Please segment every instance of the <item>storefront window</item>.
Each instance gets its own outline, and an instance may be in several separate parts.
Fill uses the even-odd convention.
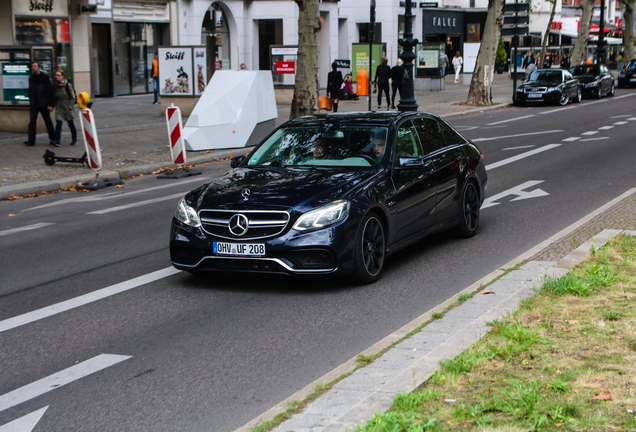
[[[30,74],[30,61],[31,55],[30,50],[15,48],[7,48],[5,49],[0,49],[0,68],[1,72],[0,79],[0,86],[2,89],[2,96],[0,100],[0,104],[28,104],[28,81]]]
[[[64,69],[68,79],[72,81],[73,75],[69,27],[69,21],[65,19],[27,18],[15,18],[16,34],[16,40],[18,45],[36,45],[41,46],[50,45],[53,49],[53,55],[51,56],[48,50],[38,51],[35,60],[41,62],[42,70],[49,74],[50,78],[53,79],[54,70],[58,68]]]
[[[221,7],[218,3],[213,3],[207,11],[203,21],[201,37],[201,42],[206,48],[208,82],[214,71],[220,69],[231,69],[230,58],[230,36],[229,29],[225,15]]]

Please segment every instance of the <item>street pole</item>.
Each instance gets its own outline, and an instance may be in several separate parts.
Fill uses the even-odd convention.
[[[604,11],[605,7],[605,0],[601,0],[600,7],[600,12],[599,33],[597,45],[597,63],[601,64],[605,63],[605,59],[604,36],[604,25],[605,15]]]
[[[516,91],[517,85],[517,51],[519,38],[520,37],[515,34],[513,37],[513,58],[511,62],[511,63],[514,62],[513,77],[513,102],[516,103],[517,101],[516,93],[518,92]]]
[[[413,16],[411,12],[412,3],[411,0],[406,0],[405,9],[405,27],[404,38],[398,41],[399,45],[403,47],[403,51],[400,57],[403,61],[404,73],[400,95],[400,100],[397,106],[398,111],[418,111],[418,106],[414,97],[413,62],[416,56],[413,51],[414,47],[418,44],[418,40],[413,38],[412,27],[412,20]]]
[[[368,95],[368,110],[371,111],[372,97],[372,78],[373,74],[372,67],[372,54],[374,38],[375,14],[376,0],[371,0],[370,5],[370,17],[369,40],[369,64]]]

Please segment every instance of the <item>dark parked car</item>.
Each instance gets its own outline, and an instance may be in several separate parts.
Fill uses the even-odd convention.
[[[618,88],[624,88],[624,87],[636,85],[636,59],[632,59],[623,70],[619,72],[618,77]]]
[[[529,103],[556,103],[560,105],[566,105],[571,100],[579,103],[581,99],[581,91],[578,79],[572,76],[570,72],[566,70],[556,69],[539,69],[532,72],[528,78],[520,85],[516,88],[516,104],[523,106]]]
[[[578,78],[582,89],[583,96],[592,96],[599,99],[604,95],[614,96],[615,90],[614,78],[605,65],[593,64],[581,64],[571,68],[570,71],[574,77]]]
[[[478,228],[487,179],[483,156],[478,148],[438,117],[423,113],[370,113],[366,112],[308,116],[288,121],[275,130],[248,155],[232,159],[233,171],[188,193],[179,203],[172,225],[170,240],[170,254],[174,267],[195,273],[202,270],[276,273],[287,274],[324,274],[353,275],[360,283],[372,283],[380,276],[386,256],[435,232],[452,228],[463,237],[472,237]]]

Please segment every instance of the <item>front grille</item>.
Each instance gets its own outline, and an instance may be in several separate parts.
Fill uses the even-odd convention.
[[[283,232],[289,221],[290,217],[289,213],[284,211],[236,210],[200,210],[199,215],[203,229],[208,233],[218,237],[235,240],[239,240],[257,239],[275,236]],[[242,235],[237,235],[231,232],[229,226],[231,217],[241,214],[247,218],[247,231]]]
[[[535,88],[525,88],[525,92],[528,93],[543,93],[547,92],[547,87],[537,87]]]

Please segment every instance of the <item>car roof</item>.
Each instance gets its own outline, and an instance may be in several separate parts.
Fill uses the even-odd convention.
[[[291,125],[313,123],[350,123],[354,124],[366,123],[376,125],[389,125],[402,119],[424,115],[437,117],[435,115],[423,112],[391,112],[369,111],[361,111],[359,112],[327,113],[321,113],[313,115],[300,117],[289,121],[288,124]]]

